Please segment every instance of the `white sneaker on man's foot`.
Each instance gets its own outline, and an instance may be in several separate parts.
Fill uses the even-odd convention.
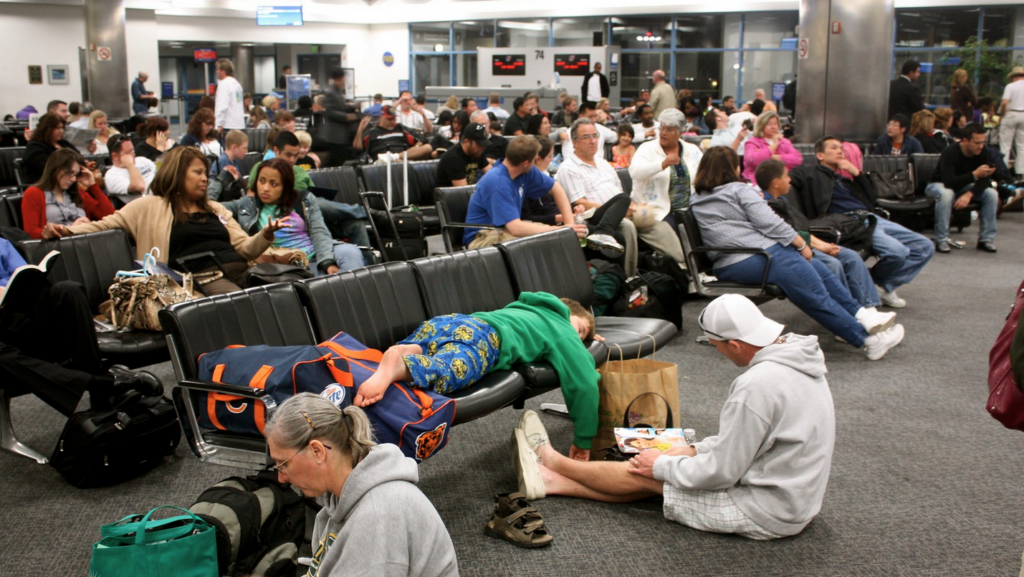
[[[538,458],[531,448],[522,430],[517,428],[513,433],[511,441],[512,462],[517,475],[519,492],[523,494],[527,500],[543,499],[546,495],[546,490],[538,468]]]
[[[904,308],[906,305],[906,301],[898,296],[895,290],[891,291],[886,291],[883,287],[876,286],[883,304],[886,306],[893,308]]]
[[[887,352],[901,342],[904,336],[904,327],[900,324],[896,324],[891,328],[875,335],[871,335],[865,339],[863,350],[866,356],[870,360],[878,360],[884,357]]]
[[[530,449],[536,453],[541,446],[549,443],[549,436],[538,414],[532,410],[525,410],[521,415],[517,428],[523,431],[526,440]]]
[[[869,308],[863,306],[854,317],[863,327],[867,331],[869,335],[873,335],[888,329],[892,327],[897,314],[893,312],[882,313],[873,307]]]

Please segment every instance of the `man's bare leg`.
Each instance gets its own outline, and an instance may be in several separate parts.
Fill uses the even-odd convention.
[[[411,380],[411,375],[404,361],[404,356],[422,354],[422,347],[412,344],[391,346],[383,355],[382,360],[376,372],[360,386],[358,393],[353,401],[357,406],[364,407],[374,403],[381,399],[384,392],[392,382],[407,382]]]
[[[560,454],[547,443],[537,448],[537,453],[543,463],[538,465],[545,488],[546,493],[550,495],[562,495],[608,502],[628,502],[662,494],[663,482],[630,473],[625,462],[614,462],[594,461],[586,462],[576,461]]]

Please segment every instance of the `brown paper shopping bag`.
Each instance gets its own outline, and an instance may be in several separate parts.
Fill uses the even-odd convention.
[[[638,358],[620,361],[608,361],[599,370],[601,377],[599,388],[598,431],[592,445],[592,460],[604,458],[596,452],[616,445],[614,427],[634,427],[640,424],[655,427],[680,426],[680,409],[678,385],[678,371],[677,364],[649,359]],[[669,409],[675,423],[670,425]]]

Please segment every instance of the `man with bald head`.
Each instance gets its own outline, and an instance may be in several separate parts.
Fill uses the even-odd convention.
[[[653,116],[657,119],[664,110],[678,107],[678,103],[674,89],[666,80],[664,71],[660,70],[655,70],[652,75],[654,86],[651,92],[649,104],[653,110]]]
[[[762,89],[759,88],[755,90],[753,99],[745,104],[741,109],[741,111],[753,111],[752,108],[755,101],[759,100],[764,103],[763,110],[761,111],[772,111],[777,112],[777,108],[775,104],[766,97],[766,92]],[[757,115],[760,115],[758,111]]]
[[[136,79],[133,81],[131,89],[132,101],[132,109],[135,114],[142,114],[148,112],[150,105],[150,99],[154,97],[154,94],[146,91],[144,84],[149,78],[147,72],[140,71]]]

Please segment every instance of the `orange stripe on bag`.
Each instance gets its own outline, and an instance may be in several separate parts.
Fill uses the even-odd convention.
[[[383,356],[383,352],[373,349],[365,349],[361,351],[347,349],[331,341],[326,341],[318,345],[329,348],[341,356],[352,359],[366,360],[376,362],[379,364],[382,360]]]
[[[265,390],[267,380],[275,368],[264,364],[250,382],[249,386],[256,389]],[[263,434],[265,425],[265,404],[257,401],[254,405],[254,417],[256,425],[261,434]]]
[[[218,421],[216,414],[216,404],[220,395],[216,393],[207,393],[207,412],[212,423],[217,429],[225,431],[228,430]],[[211,379],[214,383],[223,383],[221,381],[225,368],[225,364],[220,364],[215,366]]]

